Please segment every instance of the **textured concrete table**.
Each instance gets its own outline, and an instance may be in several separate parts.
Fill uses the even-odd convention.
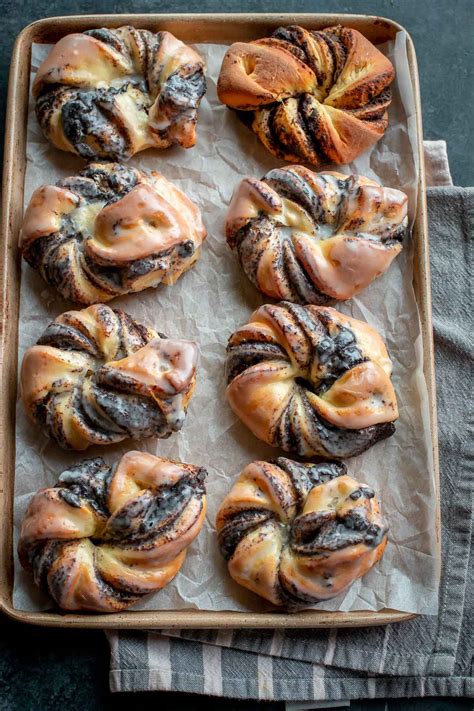
[[[212,12],[216,11],[257,12],[339,12],[376,14],[389,17],[401,23],[414,38],[420,70],[425,138],[446,138],[454,182],[464,186],[474,184],[474,163],[472,159],[472,141],[469,137],[474,109],[473,93],[472,22],[473,0],[354,0],[347,2],[304,0],[253,0],[231,0],[223,4],[213,0],[164,1],[159,3],[152,0],[78,0],[74,3],[63,0],[0,0],[4,28],[0,36],[0,112],[3,129],[8,71],[11,51],[16,35],[26,24],[42,17],[66,14],[84,14],[144,12]],[[159,704],[165,710],[217,709],[221,711],[247,711],[258,708],[281,710],[285,706],[280,703],[237,702],[167,694],[137,695],[122,694],[111,699],[107,684],[108,646],[102,632],[36,629],[0,620],[0,711],[64,709],[92,711],[112,707],[117,709]],[[353,711],[431,711],[468,710],[472,706],[467,700],[425,700],[352,702]]]

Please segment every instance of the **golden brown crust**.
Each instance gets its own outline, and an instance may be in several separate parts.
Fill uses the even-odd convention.
[[[246,178],[236,187],[227,213],[226,232],[228,244],[236,250],[246,274],[255,286],[271,297],[304,304],[325,304],[332,300],[344,300],[353,297],[386,271],[395,257],[400,253],[407,226],[407,196],[400,191],[382,187],[378,183],[356,175],[348,176],[332,172],[314,173],[301,165],[270,170],[261,180]]]
[[[206,233],[198,207],[177,187],[157,172],[147,173],[116,163],[92,163],[77,175],[62,179],[55,186],[43,185],[34,192],[25,213],[20,239],[20,249],[27,262],[65,297],[83,304],[108,301],[118,296],[163,284],[173,284],[198,260]]]
[[[380,514],[379,504],[370,488],[347,475],[346,466],[340,463],[302,464],[279,456],[274,462],[254,461],[244,469],[221,505],[216,518],[216,529],[221,550],[227,561],[229,573],[235,581],[275,604],[293,608],[330,599],[342,593],[357,579],[366,574],[381,557],[387,543],[387,528]]]
[[[220,100],[228,106],[239,109],[250,108],[278,101],[298,93],[309,92],[316,88],[316,79],[311,69],[280,44],[272,45],[267,42],[263,44],[258,42],[250,43],[237,42],[232,45],[225,57],[218,80],[218,95]]]
[[[195,131],[197,109],[205,92],[204,63],[199,55],[168,32],[153,33],[125,26],[115,29],[99,29],[69,35],[59,40],[39,68],[33,86],[38,121],[46,137],[58,148],[78,154],[87,159],[103,158],[125,159],[149,147],[165,148],[176,143],[186,148],[195,145]]]
[[[189,402],[194,390],[198,355],[197,345],[190,341],[169,339],[135,322],[124,312],[99,304],[80,311],[65,312],[52,322],[37,343],[26,351],[21,368],[20,382],[22,401],[28,416],[63,448],[83,450],[95,443],[102,445],[121,441],[127,437],[140,438],[151,436],[166,437],[182,428]]]
[[[183,564],[187,548],[197,536],[204,522],[206,503],[204,481],[207,471],[192,465],[176,462],[133,450],[124,455],[116,467],[108,467],[101,458],[85,460],[62,473],[55,487],[41,490],[32,498],[22,524],[18,549],[21,565],[33,573],[36,583],[52,596],[57,604],[65,610],[109,612],[124,610],[144,595],[162,588],[174,578]]]
[[[278,29],[270,38],[247,43],[237,43],[231,46],[224,58],[218,82],[218,95],[221,101],[234,109],[253,112],[252,128],[268,149],[276,156],[293,162],[304,161],[318,166],[328,162],[342,164],[349,163],[368,148],[384,134],[388,124],[387,109],[391,100],[388,88],[394,77],[394,70],[390,61],[358,31],[339,26],[327,28],[323,31],[309,31],[297,26]]]
[[[264,305],[254,312],[248,324],[241,327],[230,337],[227,352],[227,399],[234,411],[255,436],[270,444],[306,457],[317,455],[342,459],[357,455],[394,432],[393,422],[398,416],[396,397],[390,378],[392,367],[384,342],[378,333],[366,323],[345,316],[334,309],[281,302],[277,305]]]

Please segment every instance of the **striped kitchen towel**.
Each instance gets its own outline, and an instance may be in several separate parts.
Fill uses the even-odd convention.
[[[259,631],[229,630],[162,630],[158,632],[108,632],[111,649],[110,685],[113,691],[170,690],[240,698],[291,700],[330,700],[385,697],[444,696],[473,696],[472,666],[473,600],[473,565],[471,549],[472,521],[472,463],[474,459],[469,437],[468,424],[474,349],[473,345],[472,298],[469,241],[474,225],[474,189],[452,188],[444,141],[426,142],[427,175],[432,186],[428,191],[437,377],[441,479],[443,565],[438,616],[417,618],[399,625],[361,629]]]

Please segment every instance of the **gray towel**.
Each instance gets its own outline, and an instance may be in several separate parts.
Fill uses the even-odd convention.
[[[473,627],[471,538],[472,530],[472,459],[468,425],[473,356],[473,338],[471,278],[469,240],[474,224],[474,188],[432,187],[428,192],[438,404],[441,482],[443,564],[438,617],[422,617],[397,625],[354,630],[212,631],[113,632],[108,634],[111,646],[110,686],[113,691],[171,690],[243,698],[287,700],[332,700],[383,697],[443,696],[473,696],[472,670],[473,656],[472,641]],[[444,186],[450,180],[447,162],[439,159],[445,149],[445,142],[428,142],[426,146],[427,172],[432,184]]]

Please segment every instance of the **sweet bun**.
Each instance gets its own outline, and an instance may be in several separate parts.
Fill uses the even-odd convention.
[[[343,463],[304,464],[280,457],[272,462],[254,461],[244,469],[224,500],[217,514],[216,527],[221,552],[227,561],[229,573],[236,582],[271,602],[291,609],[331,599],[346,590],[354,581],[367,573],[382,556],[387,542],[387,527],[380,513],[378,502],[372,489],[349,476]]]
[[[119,442],[128,437],[138,439],[151,436],[168,437],[183,426],[187,409],[195,387],[198,349],[194,342],[169,338],[135,321],[126,313],[98,303],[83,310],[64,312],[50,324],[35,344],[26,351],[22,361],[20,381],[22,402],[29,417],[63,448],[83,450],[92,445],[104,445]]]
[[[33,193],[25,214],[20,239],[20,249],[26,261],[66,298],[82,304],[105,302],[119,296],[163,284],[173,284],[198,260],[206,233],[198,207],[177,187],[157,172],[147,173],[116,163],[92,163],[77,175],[60,180],[56,185],[43,185]]]
[[[195,466],[172,461],[141,452],[134,451],[126,453],[115,466],[109,466],[100,458],[85,460],[63,472],[55,486],[38,491],[31,500],[21,527],[18,551],[21,565],[33,574],[36,584],[49,594],[62,609],[69,611],[117,612],[125,609],[145,595],[161,589],[175,577],[184,562],[187,548],[197,536],[204,522],[206,503],[204,483],[207,471]]]
[[[329,27],[321,31],[308,31],[296,25],[277,29],[270,37],[246,43],[239,42],[231,45],[223,60],[217,87],[219,99],[226,105],[243,113],[242,117],[272,154],[279,158],[293,162],[305,162],[318,166],[329,163],[348,164],[383,136],[388,124],[387,110],[391,102],[390,85],[394,77],[394,70],[390,61],[358,31],[340,26]]]
[[[38,69],[33,85],[37,119],[46,138],[59,149],[75,153],[88,160],[103,158],[122,161],[149,147],[166,148],[175,144],[187,148],[192,147],[196,140],[197,109],[206,90],[203,60],[194,50],[166,31],[156,33],[125,26],[114,29],[101,28],[68,35],[59,40]]]
[[[386,271],[402,248],[402,241],[407,229],[407,196],[400,191],[383,187],[374,181],[358,175],[345,175],[333,172],[315,173],[301,165],[270,170],[261,180],[246,178],[236,188],[227,213],[226,234],[229,246],[236,250],[246,275],[259,290],[274,298],[305,304],[324,304],[353,297]]]
[[[392,364],[381,336],[366,323],[346,316],[330,307],[302,306],[286,302],[275,305],[265,305],[256,310],[247,324],[239,328],[229,339],[226,364],[228,401],[233,410],[256,437],[272,445],[305,457],[316,455],[339,459],[356,456],[395,432],[394,422],[398,416],[397,401],[391,380]]]

